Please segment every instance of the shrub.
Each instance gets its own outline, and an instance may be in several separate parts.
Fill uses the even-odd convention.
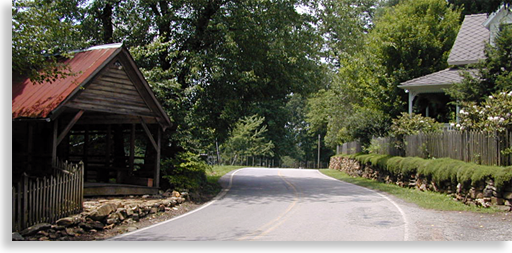
[[[467,102],[462,104],[463,108],[459,111],[460,119],[460,123],[455,126],[461,130],[472,130],[492,132],[496,131],[499,132],[503,132],[507,130],[512,130],[512,92],[501,92],[489,96],[485,101],[480,104],[477,104],[473,102]]]
[[[420,132],[430,133],[431,132],[438,132],[442,130],[442,124],[436,122],[435,119],[428,117],[423,117],[422,115],[411,113],[413,114],[405,113],[405,112],[397,118],[393,119],[390,134],[395,137],[402,137],[408,135],[412,135],[417,134]]]
[[[505,168],[495,173],[495,186],[499,189],[508,184],[509,185],[511,185],[512,181],[512,166],[510,166]]]
[[[184,152],[179,154],[173,159],[164,160],[161,165],[163,174],[163,178],[167,180],[171,188],[174,189],[182,190],[186,189],[192,192],[197,192],[201,187],[205,185],[207,181],[206,176],[206,172],[212,170],[212,167],[200,159],[199,155],[196,155],[190,152]]]
[[[391,130],[389,131],[390,136],[398,138],[395,144],[395,148],[404,149],[405,146],[404,141],[404,137],[408,135],[414,135],[420,132],[427,133],[440,132],[442,129],[442,124],[436,122],[435,119],[428,117],[424,117],[418,114],[410,114],[405,112],[397,118],[392,120]]]
[[[505,185],[509,185],[512,181],[512,166],[508,167],[486,166],[473,163],[468,163],[461,161],[448,158],[432,159],[425,159],[417,157],[394,157],[386,155],[370,154],[356,154],[354,155],[343,155],[343,157],[350,159],[354,159],[358,161],[362,164],[369,164],[375,168],[383,171],[387,171],[390,175],[397,176],[401,175],[408,177],[416,174],[434,182],[438,186],[447,183],[451,183],[453,187],[459,183],[466,189],[472,186],[476,186],[489,179],[494,180],[495,186],[499,189]]]
[[[394,175],[398,175],[400,174],[404,175],[402,172],[401,167],[401,163],[407,158],[405,158],[397,156],[396,157],[392,157],[387,160],[386,169],[389,172]]]
[[[415,157],[406,157],[400,164],[400,171],[406,176],[410,176],[414,174],[416,174],[417,170],[419,167],[424,165],[427,161],[427,160],[421,158]]]

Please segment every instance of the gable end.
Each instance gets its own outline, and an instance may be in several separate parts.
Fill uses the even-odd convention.
[[[126,67],[117,59],[113,59],[91,83],[83,87],[81,92],[68,102],[66,106],[72,108],[97,111],[119,114],[145,116],[149,116],[153,117],[157,116],[153,110],[149,107],[136,87],[136,83],[131,80],[126,71]]]

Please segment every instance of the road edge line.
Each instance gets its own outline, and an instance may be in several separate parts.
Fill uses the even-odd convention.
[[[392,204],[393,204],[402,216],[402,218],[404,222],[404,241],[409,241],[409,230],[409,223],[404,211],[403,210],[397,203],[387,196],[375,190],[371,189],[361,186],[347,182],[328,176],[317,170],[318,173],[329,179],[345,183],[354,185],[362,188],[375,193],[379,195],[387,200]]]
[[[116,241],[113,239],[117,239],[121,238],[141,232],[148,229],[168,223],[182,218],[202,210],[216,202],[225,196],[229,191],[231,189],[234,175],[241,170],[245,169],[246,168],[242,168],[237,170],[236,170],[232,173],[231,173],[228,187],[224,189],[215,197],[210,201],[200,207],[193,210],[189,212],[183,214],[162,222],[146,227],[139,229],[138,230],[126,233],[110,238],[104,241]]]

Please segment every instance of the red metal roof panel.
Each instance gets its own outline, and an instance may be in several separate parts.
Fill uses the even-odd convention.
[[[29,78],[23,78],[20,80],[13,80],[12,91],[12,118],[47,118],[52,111],[56,109],[59,105],[91,76],[106,61],[120,48],[120,44],[115,44],[111,46],[94,47],[84,51],[76,53],[73,58],[63,61],[70,69],[73,74],[64,78],[57,80],[54,83],[44,82],[40,84],[31,82]]]

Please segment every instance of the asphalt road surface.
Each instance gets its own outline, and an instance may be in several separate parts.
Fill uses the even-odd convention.
[[[474,213],[446,212],[434,211],[422,209],[388,195],[330,178],[315,170],[285,169],[244,168],[229,173],[220,179],[225,189],[217,198],[201,207],[186,214],[158,224],[132,232],[120,235],[110,239],[116,241],[278,241],[412,241],[455,240],[459,241],[487,240],[508,241],[512,240],[512,226],[511,217],[503,214],[497,216],[482,215]]]

